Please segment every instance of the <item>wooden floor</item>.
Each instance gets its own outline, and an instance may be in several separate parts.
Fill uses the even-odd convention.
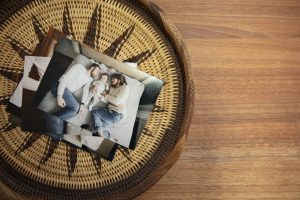
[[[157,199],[268,199],[300,199],[300,0],[229,0],[225,1],[221,0],[155,0],[181,32],[191,57],[196,94],[195,99],[195,112],[187,142],[178,161],[156,185],[137,198],[138,200]]]

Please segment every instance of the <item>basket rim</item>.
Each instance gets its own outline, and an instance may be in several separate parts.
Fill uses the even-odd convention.
[[[168,20],[165,12],[156,4],[150,0],[139,0],[139,3],[142,3],[155,18],[156,19],[155,23],[160,23],[163,25],[159,28],[163,28],[175,51],[176,51],[177,57],[180,62],[180,66],[183,67],[182,70],[184,78],[185,89],[184,94],[184,106],[183,120],[181,123],[179,136],[175,146],[165,159],[161,159],[156,170],[141,182],[134,186],[130,191],[126,191],[122,194],[118,194],[119,197],[114,197],[118,199],[118,198],[122,197],[129,198],[135,197],[139,195],[144,192],[157,182],[170,168],[177,160],[188,135],[188,131],[190,126],[194,108],[194,84],[192,78],[191,63],[190,58],[188,54],[187,49],[184,43],[181,35],[172,23]],[[26,4],[30,3],[36,0],[26,0]],[[25,5],[20,5],[15,11],[21,9]],[[6,21],[6,18],[0,19],[0,23]]]

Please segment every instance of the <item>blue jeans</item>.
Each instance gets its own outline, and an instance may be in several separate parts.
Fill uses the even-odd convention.
[[[113,125],[114,123],[119,121],[124,118],[124,115],[115,111],[103,108],[98,108],[100,109],[94,109],[91,111],[91,115],[93,123],[93,127],[94,131],[101,128],[104,130],[104,138],[109,139],[110,135],[110,133],[106,130],[105,129]]]
[[[63,120],[66,120],[71,118],[75,115],[76,115],[79,109],[79,104],[73,94],[69,89],[65,88],[63,95],[64,96],[62,96],[65,102],[65,107],[54,113],[53,114],[53,115],[58,117]],[[51,91],[52,95],[57,96],[57,93],[58,83],[55,83],[51,85]]]
[[[61,119],[48,113],[43,113],[44,118],[46,122],[46,130],[44,131],[44,135],[45,134],[52,138],[59,140],[63,138],[64,128],[64,121]]]

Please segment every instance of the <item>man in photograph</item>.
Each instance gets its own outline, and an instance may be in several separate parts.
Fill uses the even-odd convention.
[[[90,85],[94,78],[101,72],[101,68],[98,64],[94,63],[88,70],[81,64],[76,64],[64,73],[56,83],[52,84],[51,89],[51,93],[56,97],[57,101],[57,105],[63,108],[57,111],[53,115],[58,117],[63,120],[67,120],[71,118],[78,113],[82,112],[84,108],[84,104],[86,101],[89,90]],[[83,87],[83,91],[80,106],[73,94],[73,92]]]

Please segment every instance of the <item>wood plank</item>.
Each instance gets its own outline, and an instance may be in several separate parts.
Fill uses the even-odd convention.
[[[300,199],[300,194],[300,36],[300,2],[296,0],[252,0],[248,1],[234,0],[223,1],[219,0],[183,0],[179,1],[169,0],[154,0],[162,8],[181,33],[186,44],[191,57],[195,86],[195,111],[188,138],[178,161],[154,186],[136,199],[251,199]]]

